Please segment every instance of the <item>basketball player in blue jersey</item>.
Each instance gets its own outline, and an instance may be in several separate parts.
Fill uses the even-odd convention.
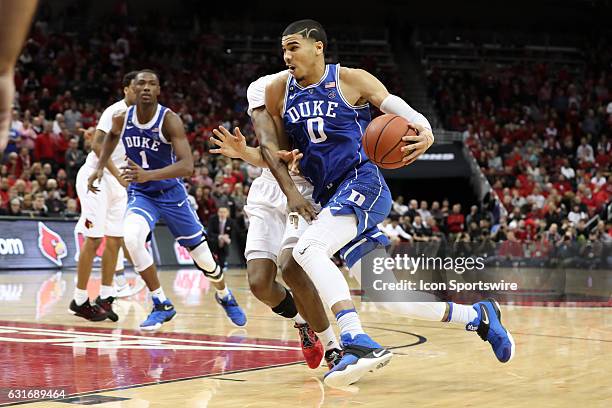
[[[384,237],[376,227],[388,214],[391,208],[391,194],[377,167],[368,160],[361,145],[362,134],[370,120],[368,103],[372,103],[386,113],[401,115],[414,123],[415,113],[401,98],[389,94],[383,84],[366,71],[325,64],[324,54],[326,35],[322,25],[312,20],[303,20],[290,24],[283,33],[282,46],[285,60],[289,73],[274,79],[266,89],[266,108],[280,130],[286,132],[295,145],[304,155],[300,163],[302,173],[314,186],[313,198],[324,208],[301,236],[293,251],[294,258],[310,277],[317,288],[322,299],[336,315],[345,352],[343,359],[325,375],[325,382],[333,387],[354,383],[366,373],[384,365],[391,359],[391,353],[368,336],[364,331],[351,299],[349,288],[340,271],[329,258],[332,254],[345,247],[345,257],[353,247],[346,247],[351,241],[386,244]],[[494,301],[485,301],[473,306],[459,305],[456,313],[465,319],[468,327],[472,327],[491,343],[496,355],[500,361],[508,361],[512,356],[515,344],[499,320],[499,309]],[[433,142],[432,127],[418,126],[419,135],[404,137],[413,144],[401,148],[405,155],[404,161],[408,164],[430,147]],[[306,207],[303,197],[287,195],[289,208]],[[291,178],[282,177],[283,191],[291,191]]]
[[[130,182],[128,189],[128,205],[125,221],[125,242],[132,258],[135,270],[139,272],[151,292],[154,306],[150,316],[139,326],[143,330],[155,330],[175,316],[176,312],[173,305],[166,297],[159,281],[153,258],[145,246],[147,237],[153,230],[158,219],[163,217],[178,243],[187,248],[196,265],[216,288],[215,298],[235,325],[244,327],[247,317],[237,303],[231,291],[227,288],[221,268],[215,261],[207,243],[204,228],[187,200],[188,195],[180,178],[190,176],[193,171],[193,160],[190,147],[186,138],[182,121],[175,113],[156,102],[160,92],[159,76],[154,72],[147,69],[139,72],[134,81],[136,104],[114,116],[112,128],[105,138],[101,157],[96,171],[89,179],[89,189],[97,191],[94,182],[102,177],[104,167],[119,140],[123,142],[129,162],[122,175]]]

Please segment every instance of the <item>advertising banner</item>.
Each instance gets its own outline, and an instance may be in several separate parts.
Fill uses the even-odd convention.
[[[0,270],[21,269],[56,269],[76,267],[78,261],[79,253],[84,241],[83,235],[75,231],[76,221],[40,219],[6,219],[0,220]],[[190,257],[182,249],[175,249],[175,241],[165,225],[159,225],[147,246],[151,252],[157,265],[172,266],[190,263]],[[100,266],[101,259],[105,245],[104,238],[97,251],[93,266]],[[160,251],[157,242],[158,238],[165,249]],[[164,254],[163,258],[160,253]]]

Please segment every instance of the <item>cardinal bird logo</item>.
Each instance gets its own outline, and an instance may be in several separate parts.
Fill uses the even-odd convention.
[[[62,266],[62,262],[61,259],[67,256],[67,247],[61,236],[46,226],[43,222],[38,222],[38,229],[39,233],[38,242],[38,247],[43,255],[57,266]]]

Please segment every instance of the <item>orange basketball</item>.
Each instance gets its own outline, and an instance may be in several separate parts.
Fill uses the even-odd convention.
[[[362,137],[362,141],[366,155],[378,166],[385,169],[397,169],[405,164],[402,162],[403,154],[399,149],[408,143],[403,141],[402,137],[410,135],[417,135],[415,129],[411,127],[406,119],[398,115],[384,114],[371,121]]]

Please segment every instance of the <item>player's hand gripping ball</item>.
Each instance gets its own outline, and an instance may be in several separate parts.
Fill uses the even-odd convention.
[[[405,136],[417,136],[418,134],[415,128],[404,118],[398,115],[384,114],[371,121],[366,130],[362,138],[362,143],[366,154],[373,163],[382,168],[387,169],[397,169],[407,164],[404,160],[405,153],[400,149],[409,144],[401,138]]]

